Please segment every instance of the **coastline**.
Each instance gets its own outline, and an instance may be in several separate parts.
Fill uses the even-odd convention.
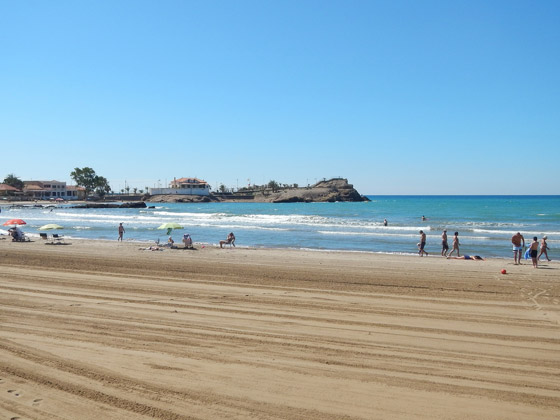
[[[427,250],[431,255],[439,255],[441,250],[441,233],[443,229],[460,232],[462,253],[507,260],[511,258],[510,237],[518,230],[527,238],[548,236],[552,260],[558,260],[559,239],[557,207],[560,203],[557,198],[536,199],[470,198],[435,199],[427,197],[378,198],[372,203],[296,203],[282,204],[260,203],[206,203],[198,205],[175,203],[167,203],[144,209],[75,209],[68,207],[45,209],[24,208],[18,209],[2,209],[3,219],[20,218],[28,223],[22,230],[38,239],[38,228],[46,224],[55,223],[64,227],[64,236],[92,240],[102,239],[111,240],[116,239],[116,227],[122,222],[126,229],[125,239],[131,238],[140,241],[168,240],[165,231],[156,229],[164,223],[179,223],[184,230],[173,231],[174,240],[180,239],[183,233],[189,233],[195,242],[216,243],[232,230],[238,236],[239,244],[257,248],[312,249],[328,252],[335,250],[410,255],[416,255],[419,229],[427,233]],[[419,220],[418,214],[427,214],[428,221]],[[382,225],[384,218],[388,219],[389,226]]]
[[[555,379],[560,373],[560,286],[557,281],[559,265],[553,262],[538,270],[495,259],[479,262],[412,256],[274,249],[199,247],[195,250],[140,251],[148,243],[74,240],[70,246],[46,246],[43,242],[19,243],[0,241],[0,289],[2,329],[0,371],[0,413],[5,417],[83,419],[111,418],[206,419],[226,418],[337,419],[341,418],[434,419],[465,418],[490,419],[555,418],[560,407],[560,386]]]

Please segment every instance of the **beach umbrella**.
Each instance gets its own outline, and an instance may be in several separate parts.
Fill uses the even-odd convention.
[[[163,224],[156,229],[182,229],[183,227],[177,223],[165,223]]]
[[[182,229],[183,227],[177,223],[165,223],[160,226],[156,229],[166,229],[167,231],[167,233],[165,234],[169,235],[173,229]]]
[[[26,223],[26,222],[20,219],[11,219],[4,223],[3,222],[3,226],[10,226],[21,225],[25,225]]]
[[[57,224],[47,224],[37,229],[40,230],[50,230],[59,229],[63,229],[63,226],[61,226]]]

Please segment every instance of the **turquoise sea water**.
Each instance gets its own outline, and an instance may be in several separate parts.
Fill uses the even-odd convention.
[[[185,228],[171,233],[175,240],[179,242],[183,233],[190,233],[196,243],[215,244],[232,230],[236,234],[238,246],[352,251],[413,254],[417,252],[416,245],[419,241],[419,229],[427,233],[427,252],[439,255],[441,248],[441,232],[446,227],[450,240],[454,231],[458,231],[461,243],[461,253],[474,254],[491,257],[511,257],[510,237],[519,230],[529,243],[533,236],[547,235],[552,258],[560,258],[560,252],[556,249],[560,244],[560,196],[369,196],[372,202],[350,203],[296,203],[282,204],[260,203],[192,203],[154,204],[154,209],[71,209],[67,204],[51,209],[1,207],[0,224],[11,218],[21,218],[28,223],[22,229],[29,235],[38,237],[37,228],[48,223],[58,223],[66,228],[61,232],[67,237],[116,240],[118,223],[123,222],[126,229],[125,240],[152,241],[159,239],[166,242],[165,231],[155,229],[164,222],[177,222]],[[388,219],[388,226],[383,226],[383,218]],[[423,214],[428,220],[421,221]]]

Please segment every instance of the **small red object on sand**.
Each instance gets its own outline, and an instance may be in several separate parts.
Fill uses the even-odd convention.
[[[507,273],[506,269],[502,269],[501,272],[501,274],[506,274]]]

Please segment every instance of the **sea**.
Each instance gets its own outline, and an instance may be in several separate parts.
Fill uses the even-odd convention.
[[[30,237],[39,239],[39,227],[53,222],[65,228],[56,232],[66,237],[95,240],[117,240],[117,226],[122,223],[126,230],[124,240],[143,242],[167,241],[166,231],[157,228],[164,223],[172,222],[180,224],[183,228],[171,231],[171,236],[179,243],[183,234],[188,233],[199,246],[217,245],[230,231],[235,233],[237,247],[304,249],[323,252],[336,251],[417,255],[420,229],[427,234],[426,250],[431,255],[440,255],[442,230],[447,228],[450,245],[455,231],[459,232],[461,253],[473,254],[489,257],[508,258],[512,256],[510,237],[517,232],[522,232],[528,244],[535,235],[540,239],[543,235],[548,235],[549,257],[555,259],[560,258],[560,196],[392,196],[368,196],[370,202],[303,203],[147,203],[148,209],[72,209],[73,204],[54,204],[44,207],[16,207],[7,203],[0,205],[0,224],[14,218],[23,219],[26,223],[21,229]],[[1,226],[0,233],[6,234],[7,227]]]

